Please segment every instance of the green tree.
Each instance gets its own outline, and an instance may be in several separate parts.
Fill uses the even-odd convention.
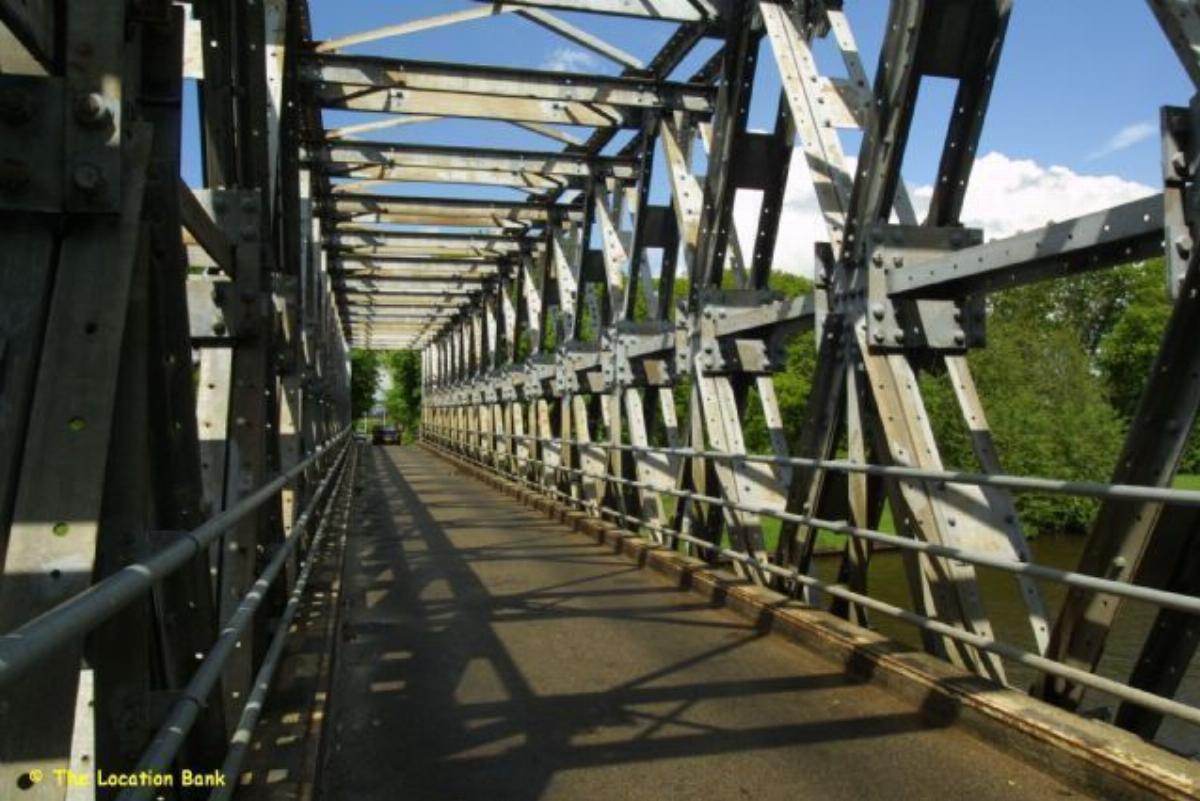
[[[969,353],[968,360],[991,428],[997,452],[1007,473],[1070,479],[1108,480],[1123,434],[1123,423],[1110,404],[1106,385],[1093,367],[1077,318],[1055,312],[1055,301],[1035,286],[995,294],[990,301],[987,347]],[[968,433],[951,386],[937,367],[922,375],[921,388],[944,462],[949,468],[978,469]],[[1028,533],[1085,531],[1096,506],[1090,499],[1022,493],[1015,500]]]
[[[774,385],[785,435],[789,444],[797,443],[804,420],[813,375],[816,368],[816,352],[814,338],[809,330],[792,337],[786,346],[785,368],[773,376]],[[752,452],[770,452],[770,438],[757,389],[748,393],[743,420],[743,429],[747,448]],[[800,276],[784,273],[772,273],[769,280],[769,287],[789,299],[812,293],[812,283]]]
[[[353,349],[351,356],[351,382],[352,418],[358,419],[369,414],[379,382],[380,368],[380,352],[362,349]]]
[[[404,429],[405,438],[411,440],[415,435],[419,427],[421,418],[421,365],[419,352],[411,350],[387,352],[385,359],[385,364],[391,378],[391,386],[386,394],[385,403],[389,416]]]
[[[1127,288],[1122,309],[1098,340],[1095,357],[1096,365],[1106,384],[1113,407],[1126,425],[1130,424],[1148,379],[1172,310],[1172,303],[1166,292],[1165,268],[1161,258],[1112,270],[1125,277]],[[1180,466],[1181,472],[1192,473],[1200,472],[1200,440],[1193,431]]]

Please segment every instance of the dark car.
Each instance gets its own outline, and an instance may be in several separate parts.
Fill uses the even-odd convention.
[[[372,441],[374,445],[393,444],[400,444],[401,440],[401,436],[399,431],[396,427],[388,426],[377,426],[373,429],[372,436]]]

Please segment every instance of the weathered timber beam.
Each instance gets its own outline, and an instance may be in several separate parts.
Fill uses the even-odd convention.
[[[953,252],[932,261],[890,270],[888,277],[889,294],[928,297],[952,297],[991,292],[1037,281],[1125,263],[1162,254],[1163,244],[1163,196],[1158,194],[1045,227],[1034,231]]]

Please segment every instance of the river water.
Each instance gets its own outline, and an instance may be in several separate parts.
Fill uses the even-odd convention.
[[[987,612],[997,639],[1035,651],[1025,608],[1018,594],[1018,585],[1013,575],[983,568],[976,568]],[[1099,670],[1102,675],[1122,682],[1127,680],[1157,611],[1146,604],[1124,601],[1111,634]],[[899,552],[888,551],[872,555],[869,592],[872,597],[906,608],[912,608],[904,565]],[[1031,542],[1034,563],[1063,569],[1073,569],[1077,566],[1084,537],[1041,537]],[[1168,718],[1160,728],[1157,741],[1173,751],[1200,758],[1200,728]],[[919,629],[885,615],[872,613],[871,627],[892,638],[920,648]],[[1200,660],[1194,659],[1177,695],[1179,701],[1200,707]],[[1022,665],[1005,661],[1009,685],[1026,691],[1033,682],[1037,672]],[[1040,582],[1051,623],[1055,619],[1066,589],[1056,582]],[[1112,697],[1089,690],[1081,709],[1085,711],[1106,709],[1114,715],[1119,703]],[[817,559],[818,577],[832,582],[838,564],[838,558]]]

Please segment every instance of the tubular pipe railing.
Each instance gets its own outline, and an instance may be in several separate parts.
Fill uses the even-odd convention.
[[[502,433],[470,432],[468,436],[479,436],[603,449],[609,451],[656,454],[723,461],[758,463],[862,474],[872,476],[1002,488],[1022,492],[1068,495],[1130,501],[1152,502],[1200,508],[1200,490],[1194,490],[1076,480],[938,470],[897,466],[874,465],[848,461],[761,454],[739,454],[717,451],[631,445],[618,443],[559,439]]]
[[[131,564],[66,600],[12,631],[0,637],[0,687],[7,686],[26,672],[73,640],[80,638],[150,590],[155,584],[181,568],[234,525],[257,509],[349,435],[348,428],[316,449],[308,457],[227,509],[145,559]]]
[[[213,789],[208,801],[227,801],[232,798],[245,756],[258,721],[276,670],[281,660],[288,633],[297,612],[318,554],[329,527],[329,507],[338,496],[336,490],[331,496],[313,539],[309,546],[309,551],[280,619],[277,629],[255,678],[253,687],[247,699],[220,771],[226,779],[225,785]],[[342,470],[342,482],[353,476],[354,466],[350,465]]]
[[[876,530],[763,505],[753,505],[674,488],[662,488],[606,474],[597,474],[565,467],[548,465],[544,462],[514,455],[514,459],[543,465],[547,470],[558,470],[624,486],[630,486],[680,498],[756,514],[870,541],[889,546],[991,568],[1019,575],[1057,582],[1069,586],[1113,595],[1200,616],[1200,598],[1036,564],[1001,558],[984,553],[906,538]]]
[[[680,498],[750,512],[923,553],[1107,593],[1200,615],[1199,598],[992,556],[891,535],[842,523],[760,506],[747,505],[684,490],[661,488],[611,475],[558,465],[514,452],[489,454],[497,458],[496,465],[461,451],[465,443],[439,433],[436,429],[477,437],[493,437],[604,449],[604,443],[464,431],[425,424],[422,434],[432,433],[434,447],[515,479],[530,488],[557,496],[586,511],[605,514],[720,554],[755,569],[815,589],[928,631],[994,654],[1046,674],[1055,676],[1200,727],[1200,709],[1044,657],[1003,642],[985,637],[802,573],[798,570],[763,561],[746,552],[730,548],[616,510],[545,485],[499,466],[499,458],[507,458],[524,465],[540,465],[543,470],[644,489]],[[653,452],[688,449],[653,449],[636,446],[615,446]],[[719,453],[723,458],[746,458],[739,455]],[[708,453],[697,451],[686,454],[703,458]],[[876,466],[842,463],[864,468]],[[825,460],[826,466],[839,464]],[[470,450],[483,450],[469,444]]]
[[[303,535],[326,490],[342,477],[348,460],[349,448],[342,446],[335,463],[329,469],[301,514],[297,517],[289,534],[276,550],[268,564],[229,618],[223,625],[220,633],[169,711],[155,736],[139,761],[135,772],[159,774],[168,770],[196,720],[200,711],[220,679],[226,663],[254,618],[255,613]],[[156,792],[154,787],[145,786],[127,789],[118,796],[118,801],[144,801]],[[335,491],[325,498],[327,510],[337,496]],[[286,627],[281,626],[275,634],[276,640],[286,633]],[[305,565],[306,569],[314,552],[311,548]],[[228,784],[234,778],[227,774],[224,778]]]

